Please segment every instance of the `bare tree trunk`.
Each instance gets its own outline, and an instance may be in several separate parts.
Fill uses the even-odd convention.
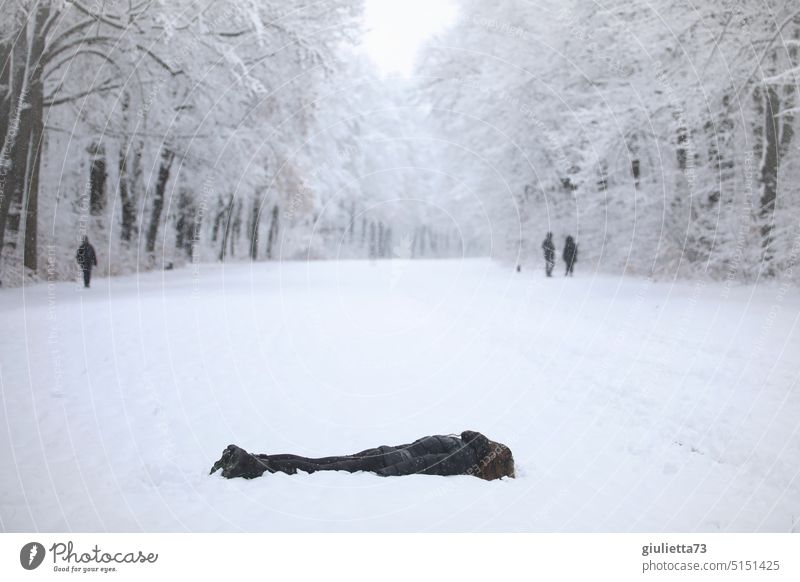
[[[779,151],[779,160],[783,159],[789,151],[794,134],[794,125],[795,116],[793,112],[796,106],[796,98],[800,88],[794,83],[789,83],[784,86],[784,103],[781,126],[780,144]],[[789,46],[788,50],[789,66],[798,67],[798,48],[800,41],[800,27],[796,27],[793,32],[792,37],[794,43]]]
[[[232,201],[230,223],[230,253],[231,257],[235,257],[235,246],[238,239],[241,235],[241,221],[242,202],[241,198],[238,200]]]
[[[137,220],[136,203],[141,174],[141,157],[142,143],[134,136],[125,135],[120,146],[118,164],[118,172],[121,213],[121,229],[120,238],[126,244],[131,242],[135,237],[137,230]],[[121,98],[121,106],[124,125],[128,125],[129,106],[130,98],[128,93],[124,93]]]
[[[26,182],[26,199],[24,207],[25,221],[24,254],[24,266],[33,271],[37,271],[38,243],[38,203],[39,173],[43,135],[43,126],[40,107],[38,119],[34,119],[32,136],[36,137],[29,142],[29,155],[28,160],[29,170]]]
[[[91,146],[89,154],[91,155],[89,184],[90,190],[90,210],[92,215],[100,215],[105,207],[106,201],[106,183],[107,177],[105,151],[102,145],[96,143]]]
[[[27,124],[23,124],[22,118],[25,107],[26,89],[26,45],[22,43],[15,44],[11,41],[3,45],[0,83],[5,89],[0,100],[0,128],[2,128],[2,146],[0,150],[0,249],[4,246],[7,223],[12,202],[17,198],[21,199],[20,162],[18,158],[20,143],[20,134],[23,130],[27,132]]]
[[[151,216],[146,239],[146,250],[149,254],[154,252],[162,213],[167,182],[168,182],[172,163],[174,159],[174,153],[168,148],[162,149],[161,162],[153,198]]]
[[[681,171],[687,170],[687,162],[688,156],[687,147],[687,143],[689,139],[688,133],[686,127],[680,126],[677,130],[677,144],[676,155],[678,167]],[[634,178],[638,181],[638,160]]]
[[[228,241],[229,239],[231,227],[231,218],[233,210],[234,200],[232,195],[229,202],[222,213],[222,233],[219,257],[219,262],[224,262],[226,254]]]
[[[12,82],[7,89],[7,98],[10,117],[6,123],[6,131],[0,156],[0,170],[2,174],[0,184],[0,245],[4,247],[8,233],[10,246],[17,246],[25,184],[28,144],[31,134],[30,109],[27,105],[30,78],[29,73],[29,48],[27,42],[20,41],[13,45],[9,63],[4,63],[4,68],[10,69],[9,77]]]
[[[197,223],[198,215],[196,204],[190,192],[181,187],[178,197],[177,210],[177,218],[175,228],[176,239],[175,242],[176,249],[183,250],[188,258],[192,258],[192,248],[194,243],[195,237],[199,227]]]
[[[13,63],[12,59],[13,55],[13,43],[9,40],[5,42],[0,42],[0,87],[6,88],[0,94],[0,148],[5,149],[5,141],[10,138],[9,132],[14,102],[14,95],[12,79]],[[2,167],[2,161],[0,161],[0,167]]]
[[[349,241],[352,246],[354,241],[355,231],[355,223],[356,205],[355,201],[352,201],[350,207],[349,216],[350,220],[349,227]]]
[[[394,251],[392,241],[392,228],[388,227],[385,231],[385,235],[384,248],[386,251],[386,256],[389,258],[393,258]]]
[[[119,153],[119,188],[121,207],[121,240],[127,243],[133,240],[136,230],[135,177],[135,173],[129,172],[129,161],[131,148],[137,148],[133,140],[122,147]]]
[[[37,7],[29,57],[28,73],[30,77],[28,103],[31,128],[28,147],[25,198],[25,229],[24,266],[33,271],[37,269],[39,171],[44,141],[44,129],[43,114],[44,102],[42,74],[44,69],[42,59],[45,49],[45,26],[50,14],[50,2],[41,2]]]
[[[218,238],[218,234],[224,217],[224,209],[217,211],[212,229],[212,242],[216,242]]]
[[[277,205],[274,205],[272,210],[270,226],[268,234],[266,253],[267,259],[272,260],[274,251],[275,243],[277,240],[279,229],[279,210]]]
[[[762,245],[765,253],[764,260],[768,262],[771,257],[772,234],[777,187],[779,156],[779,127],[780,99],[776,90],[772,87],[763,88],[765,118],[763,131],[761,173],[761,193],[759,213],[762,220],[761,232],[762,238]]]
[[[250,257],[254,262],[258,257],[258,240],[259,230],[260,204],[257,196],[253,201],[251,212],[250,225]]]
[[[371,221],[369,231],[369,259],[375,259],[377,255],[377,237],[375,223]]]

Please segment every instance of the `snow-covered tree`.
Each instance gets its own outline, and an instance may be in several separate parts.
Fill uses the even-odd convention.
[[[539,256],[539,243],[546,231],[578,234],[585,258],[603,267],[649,274],[707,275],[747,279],[785,272],[797,259],[799,195],[796,156],[797,58],[800,12],[790,3],[770,0],[760,7],[718,0],[698,6],[674,0],[651,2],[521,2],[510,0],[490,4],[463,0],[458,24],[429,45],[421,85],[438,107],[433,118],[469,152],[451,159],[452,168],[465,168],[465,181],[477,190],[491,191],[489,207],[503,243],[499,248],[507,258]],[[488,160],[489,170],[474,162]]]
[[[314,104],[321,89],[334,82],[339,66],[337,51],[357,38],[360,4],[343,0],[315,6],[290,6],[277,2],[148,1],[139,3],[13,0],[7,4],[0,34],[0,113],[2,138],[0,216],[4,280],[11,283],[41,271],[37,256],[48,248],[48,272],[67,277],[73,270],[75,241],[86,232],[103,247],[104,267],[110,272],[183,260],[196,254],[200,257],[259,256],[258,233],[271,224],[272,212],[263,212],[278,185],[283,201],[300,182],[296,169],[279,175],[281,168],[308,166],[301,161],[287,161],[312,131],[318,115]]]

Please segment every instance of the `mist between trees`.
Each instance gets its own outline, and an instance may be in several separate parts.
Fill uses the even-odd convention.
[[[405,258],[492,255],[501,260],[539,266],[543,234],[552,230],[560,247],[567,233],[576,236],[581,249],[580,269],[744,281],[765,277],[800,281],[795,265],[800,255],[800,159],[797,138],[800,8],[790,2],[606,2],[460,1],[458,20],[420,52],[416,77],[409,80],[380,79],[357,46],[362,33],[360,2],[336,0],[300,6],[279,2],[13,0],[5,4],[0,30],[0,231],[3,285],[76,276],[75,248],[85,234],[98,249],[101,275],[211,261],[358,258]]]
[[[82,236],[87,234],[99,253],[101,272],[113,274],[179,265],[193,261],[351,257],[425,256],[435,250],[461,255],[463,248],[452,227],[424,218],[428,210],[418,203],[392,209],[382,203],[397,197],[408,178],[393,176],[390,185],[368,175],[382,143],[381,121],[371,120],[369,128],[359,120],[358,110],[386,106],[386,87],[369,83],[365,60],[352,49],[360,34],[361,7],[357,2],[335,1],[300,7],[280,2],[99,2],[69,0],[48,2],[12,1],[5,4],[0,40],[0,132],[2,136],[0,234],[3,243],[2,281],[5,286],[45,277],[40,257],[47,248],[49,278],[75,277],[75,249]],[[392,154],[404,166],[413,167],[411,146],[392,145]],[[388,220],[407,217],[402,229]]]

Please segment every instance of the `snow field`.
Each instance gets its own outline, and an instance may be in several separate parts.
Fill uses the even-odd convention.
[[[485,259],[426,261],[357,261],[215,265],[96,281],[88,292],[69,282],[0,291],[0,308],[7,332],[1,339],[2,431],[0,435],[0,529],[7,531],[795,531],[800,527],[799,297],[781,286],[730,287],[717,283],[668,283],[579,272],[573,280],[513,269]],[[234,442],[253,452],[291,452],[314,456],[349,453],[380,444],[399,444],[427,434],[459,432],[469,428],[512,446],[519,478],[489,483],[467,476],[382,478],[369,474],[327,473],[267,476],[250,481],[208,477],[208,470],[226,445]]]

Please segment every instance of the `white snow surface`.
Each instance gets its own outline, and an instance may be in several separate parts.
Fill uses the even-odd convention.
[[[794,531],[800,530],[800,335],[798,290],[776,284],[744,287],[719,283],[658,282],[579,271],[573,280],[514,269],[485,259],[426,261],[351,261],[199,265],[179,270],[95,281],[90,291],[68,282],[0,291],[2,420],[0,439],[0,528],[4,531]],[[253,452],[318,456],[353,453],[372,446],[410,442],[423,435],[455,433],[475,429],[513,448],[519,477],[490,483],[470,476],[382,478],[368,473],[269,474],[254,480],[227,480],[207,473],[226,445],[233,442]]]

